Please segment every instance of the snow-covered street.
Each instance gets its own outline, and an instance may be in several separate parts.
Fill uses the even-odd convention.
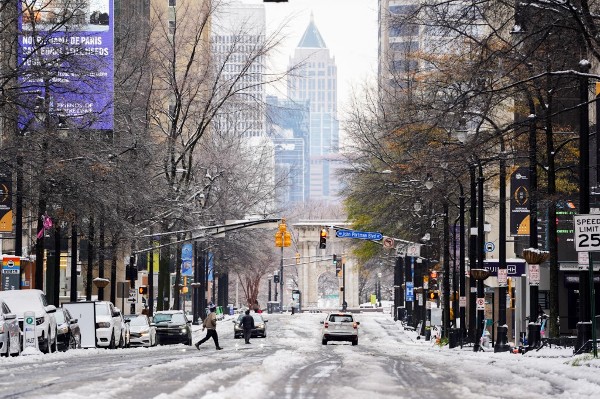
[[[456,398],[587,398],[600,396],[600,361],[585,355],[573,357],[571,349],[546,348],[523,355],[487,352],[474,353],[469,349],[440,347],[431,342],[416,339],[415,332],[406,332],[387,315],[379,313],[357,314],[357,319],[361,322],[358,347],[343,342],[321,346],[320,333],[323,314],[265,315],[269,321],[267,338],[254,338],[251,345],[244,345],[243,340],[233,340],[233,324],[228,320],[219,322],[218,329],[222,351],[216,351],[211,339],[197,350],[193,347],[178,345],[110,350],[100,349],[83,349],[51,354],[0,359],[0,397],[5,398],[219,398]],[[203,334],[197,330],[194,342]]]

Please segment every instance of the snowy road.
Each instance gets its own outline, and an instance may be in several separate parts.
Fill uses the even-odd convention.
[[[574,358],[569,350],[546,349],[523,356],[506,353],[474,353],[468,350],[441,348],[430,342],[416,340],[415,332],[406,332],[386,314],[361,314],[356,317],[361,321],[359,346],[352,346],[348,343],[321,345],[319,321],[323,319],[323,314],[282,315],[268,315],[268,338],[252,339],[252,345],[244,345],[242,340],[234,340],[230,321],[220,322],[218,328],[223,351],[215,351],[211,340],[198,349],[181,345],[109,350],[99,349],[77,350],[61,353],[0,359],[0,398],[207,398],[303,398],[548,398],[587,398],[600,396],[600,361],[583,357]]]

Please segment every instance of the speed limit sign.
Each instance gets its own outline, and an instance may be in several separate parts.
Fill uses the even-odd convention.
[[[579,252],[593,252],[600,251],[600,215],[592,214],[587,214],[583,215],[574,215],[574,234],[575,250]]]

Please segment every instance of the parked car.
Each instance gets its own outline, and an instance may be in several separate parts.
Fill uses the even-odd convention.
[[[130,318],[128,322],[131,336],[131,346],[140,346],[151,347],[157,345],[156,327],[154,323],[151,323],[147,315],[139,315]]]
[[[360,323],[354,319],[353,313],[331,313],[326,318],[326,319],[320,323],[323,324],[322,331],[322,344],[326,346],[329,341],[350,341],[354,345],[358,345],[358,327]]]
[[[263,337],[263,338],[267,336],[267,320],[262,317],[261,314],[253,313],[255,314],[251,314],[254,320],[255,327],[251,333],[251,337]],[[232,321],[234,324],[234,339],[241,338],[243,337],[243,329],[241,325],[241,321],[244,316],[243,314],[239,315],[237,319]]]
[[[81,333],[77,318],[73,318],[67,308],[58,308],[55,314],[57,325],[57,334],[58,350],[76,349],[81,348]]]
[[[120,347],[123,334],[121,323],[123,319],[122,319],[120,310],[114,306],[110,301],[96,301],[95,305],[96,345],[99,347],[107,347],[112,349],[119,345]]]
[[[12,313],[7,304],[2,300],[0,300],[0,355],[4,356],[19,355],[21,351],[21,335],[17,318],[15,313]]]
[[[36,334],[38,341],[38,348],[45,353],[57,351],[57,325],[54,315],[56,311],[56,306],[48,304],[45,294],[40,290],[30,289],[24,290],[12,290],[0,292],[0,297],[16,315],[19,323],[19,327],[22,335],[24,313],[30,311],[35,313],[36,321]]]
[[[159,344],[174,343],[183,343],[186,345],[192,345],[192,337],[191,322],[182,310],[175,310],[171,311],[161,311],[155,312],[152,322],[156,327],[156,333]]]

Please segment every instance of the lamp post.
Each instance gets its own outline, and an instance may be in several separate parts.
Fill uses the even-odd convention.
[[[474,268],[470,270],[470,277],[477,282],[477,316],[475,336],[474,347],[474,351],[477,352],[480,350],[480,342],[479,337],[483,334],[484,322],[484,306],[485,302],[483,282],[489,275],[491,273],[486,269]]]
[[[508,327],[506,323],[507,274],[506,255],[506,164],[506,159],[504,151],[504,142],[502,139],[501,144],[501,151],[499,159],[499,236],[500,240],[499,247],[499,266],[498,270],[499,300],[499,317],[498,324],[496,329],[497,333],[497,337],[494,349],[495,352],[503,352],[509,350],[508,339],[507,335],[508,331]]]
[[[589,80],[586,74],[589,73],[591,65],[588,60],[582,60],[579,64],[580,70],[582,74],[579,78],[580,103],[579,108],[579,197],[579,214],[588,214],[590,210],[589,195],[590,191],[589,170],[589,110],[588,105],[589,97],[588,88]],[[593,289],[593,266],[592,257],[590,253],[589,271],[579,271],[579,321],[577,324],[577,339],[575,351],[580,348],[592,337],[592,333],[590,316],[596,317],[590,314],[591,292]]]

